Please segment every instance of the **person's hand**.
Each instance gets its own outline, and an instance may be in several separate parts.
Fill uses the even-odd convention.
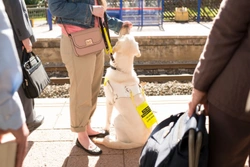
[[[193,89],[191,99],[189,103],[188,102],[189,107],[188,112],[188,116],[191,117],[196,110],[196,106],[199,104],[203,104],[205,111],[207,111],[207,100],[206,93],[198,90],[197,89]]]
[[[133,26],[133,25],[130,21],[123,21],[123,23],[122,27],[129,27],[130,30]]]
[[[25,157],[27,144],[27,138],[29,134],[29,131],[25,122],[20,128],[16,130],[10,129],[3,131],[4,130],[0,130],[0,138],[1,140],[2,136],[8,133],[12,133],[16,139],[17,147],[16,160],[15,167],[22,167],[23,161]]]
[[[105,10],[103,6],[99,5],[94,5],[93,8],[92,14],[96,16],[97,17],[104,18],[104,12]]]
[[[29,38],[25,38],[27,39],[22,40],[22,42],[24,46],[24,47],[28,53],[31,52],[32,52],[32,44]]]

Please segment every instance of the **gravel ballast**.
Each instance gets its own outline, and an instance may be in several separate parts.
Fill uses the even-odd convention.
[[[155,83],[142,82],[141,85],[143,88],[147,96],[156,96],[175,95],[191,95],[192,90],[192,86],[191,82],[183,82],[173,81],[169,81],[164,83],[159,83],[155,82]],[[69,84],[65,84],[63,85],[48,85],[45,89],[40,96],[40,98],[69,98],[69,90],[70,86]],[[100,89],[99,96],[100,97],[104,97],[103,85],[102,84]]]

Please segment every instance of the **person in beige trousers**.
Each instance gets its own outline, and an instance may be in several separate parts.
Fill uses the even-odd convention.
[[[91,126],[90,120],[96,108],[98,95],[100,90],[100,87],[104,70],[104,50],[100,51],[99,53],[86,55],[81,57],[77,57],[73,50],[68,33],[80,31],[93,27],[97,27],[99,18],[103,19],[107,5],[105,0],[97,2],[97,0],[78,0],[77,2],[73,0],[49,0],[48,3],[51,14],[58,17],[57,22],[62,28],[62,36],[60,45],[60,49],[62,60],[67,69],[70,80],[70,110],[71,130],[77,133],[76,145],[91,155],[99,155],[103,152],[99,147],[95,145],[91,139],[91,137],[103,137],[109,133],[103,130],[101,132],[94,129]],[[128,21],[122,21],[118,19],[110,17],[106,14],[109,28],[118,34],[122,26],[128,25],[131,29],[132,23]]]

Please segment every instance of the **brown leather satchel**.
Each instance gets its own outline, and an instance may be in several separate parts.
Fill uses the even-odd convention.
[[[87,30],[80,31],[73,33],[69,34],[70,39],[71,37],[72,46],[77,56],[83,56],[91,54],[95,54],[101,51],[101,50],[105,48],[104,41],[102,36],[101,29],[98,27],[94,27],[96,28],[85,29]]]

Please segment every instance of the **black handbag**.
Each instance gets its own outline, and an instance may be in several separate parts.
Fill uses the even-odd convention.
[[[208,160],[208,134],[205,126],[206,118],[204,114],[199,114],[195,113],[190,119],[185,111],[176,115],[173,115],[159,123],[152,132],[142,150],[139,161],[140,167],[206,167]]]
[[[28,98],[34,98],[39,97],[39,96],[41,93],[50,82],[50,79],[47,74],[39,57],[32,52],[28,53],[27,52],[25,48],[23,51],[22,60],[22,61],[23,81],[22,86],[24,90],[25,94]]]

